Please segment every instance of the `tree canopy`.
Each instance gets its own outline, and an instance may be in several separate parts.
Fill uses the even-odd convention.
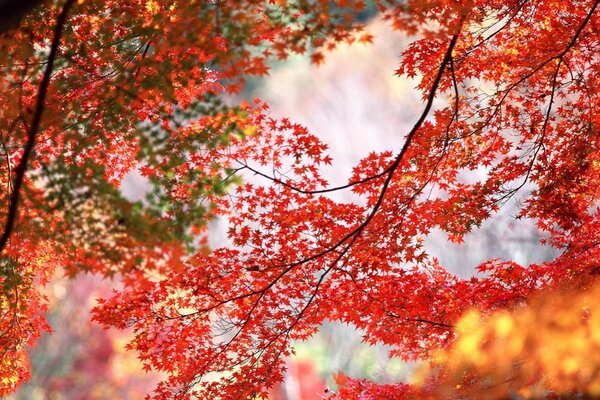
[[[571,345],[594,348],[599,328],[593,295],[600,262],[600,116],[599,1],[527,0],[437,0],[375,1],[371,4],[391,28],[417,37],[404,51],[395,74],[415,79],[423,105],[401,148],[372,153],[356,165],[346,182],[326,182],[320,169],[333,163],[325,143],[290,119],[274,119],[262,99],[230,106],[222,96],[242,89],[248,77],[267,74],[271,61],[306,52],[318,64],[336,44],[372,41],[358,16],[368,5],[363,1],[294,0],[286,1],[61,0],[20,11],[16,23],[0,35],[0,145],[1,294],[0,327],[0,395],[11,393],[29,374],[27,351],[48,328],[42,286],[56,273],[76,274],[87,272],[120,277],[125,287],[99,302],[92,317],[107,327],[134,329],[129,349],[138,353],[146,369],[165,372],[167,377],[151,395],[159,399],[238,399],[266,397],[269,389],[280,380],[294,341],[310,338],[324,321],[342,321],[364,330],[366,342],[390,345],[393,358],[430,360],[433,365],[418,384],[380,385],[339,375],[340,390],[326,395],[344,398],[389,399],[496,389],[489,364],[462,358],[466,349],[493,354],[496,339],[510,336],[521,344],[530,337],[512,327],[538,323],[553,335],[581,334]],[[450,274],[422,245],[430,231],[440,229],[456,244],[509,201],[519,202],[518,218],[531,218],[561,254],[549,262],[522,266],[513,261],[490,260],[477,267],[479,274],[466,280]],[[561,374],[586,373],[556,385],[557,372],[531,360],[543,352],[520,352],[517,344],[501,371],[514,385],[502,386],[507,393],[585,393],[598,391],[597,362],[578,356],[570,357]],[[144,201],[129,201],[118,189],[125,175],[137,170],[153,187]],[[216,216],[228,216],[231,246],[208,249],[206,223]],[[562,321],[539,316],[557,307],[575,329],[551,330]],[[553,297],[577,300],[568,308],[535,299]],[[481,180],[464,181],[462,171],[486,171]],[[337,190],[351,193],[351,201],[336,201],[329,195]],[[527,369],[514,366],[526,359]]]

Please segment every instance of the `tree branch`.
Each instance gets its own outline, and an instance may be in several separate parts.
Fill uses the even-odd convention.
[[[15,171],[16,174],[13,189],[10,198],[8,214],[2,235],[0,238],[0,253],[3,251],[7,244],[14,227],[18,212],[18,206],[20,195],[20,190],[22,186],[27,168],[27,164],[35,146],[36,139],[39,129],[44,108],[45,100],[50,82],[55,60],[57,55],[63,28],[67,18],[69,10],[76,0],[67,0],[57,20],[54,32],[47,64],[38,92],[36,103],[32,120],[27,133],[27,140],[22,157]]]

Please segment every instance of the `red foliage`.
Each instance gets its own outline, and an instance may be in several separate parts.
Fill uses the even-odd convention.
[[[551,286],[577,285],[584,289],[594,280],[600,260],[599,237],[600,160],[599,39],[598,2],[495,0],[375,2],[392,28],[421,35],[404,53],[397,74],[422,77],[417,86],[423,94],[423,108],[401,149],[372,154],[358,164],[347,184],[332,188],[320,175],[320,167],[332,163],[325,144],[296,123],[270,118],[263,103],[228,108],[210,102],[224,90],[237,91],[247,76],[266,74],[269,59],[313,48],[312,61],[321,62],[324,51],[339,42],[352,42],[361,28],[352,16],[365,7],[363,1],[344,1],[334,8],[329,1],[268,2],[240,1],[192,2],[186,8],[173,1],[69,1],[72,11],[52,3],[36,10],[19,29],[3,35],[0,56],[4,162],[0,183],[7,188],[1,215],[9,242],[2,244],[2,335],[1,394],[9,393],[27,374],[25,350],[45,328],[43,300],[37,289],[54,269],[74,274],[82,270],[122,276],[126,287],[96,306],[93,317],[108,327],[133,328],[135,336],[129,348],[138,352],[146,367],[169,375],[154,391],[155,398],[241,399],[263,396],[280,380],[293,341],[310,338],[324,320],[345,322],[364,330],[367,342],[392,345],[392,355],[406,359],[427,358],[435,348],[448,346],[454,338],[453,324],[467,308],[476,307],[485,312],[525,304],[532,293]],[[513,197],[522,203],[519,216],[535,219],[561,255],[551,262],[526,267],[494,259],[480,266],[481,275],[465,280],[451,275],[423,249],[423,239],[434,229],[441,229],[456,243]],[[231,247],[193,250],[190,232],[198,232],[213,215],[229,215]],[[381,386],[350,379],[338,394],[343,398],[403,398],[413,389],[401,384]],[[117,193],[124,174],[138,167],[156,188],[147,203],[131,204]],[[484,167],[487,177],[475,183],[462,182],[459,173]],[[350,190],[353,201],[337,202],[327,195],[334,190]],[[232,186],[244,171],[263,178]],[[20,212],[14,231],[9,222],[18,203]],[[62,35],[55,28],[68,13]]]

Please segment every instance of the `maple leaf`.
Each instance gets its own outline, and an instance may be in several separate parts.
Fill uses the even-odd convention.
[[[325,58],[323,54],[319,52],[313,52],[311,55],[311,62],[317,65],[323,64],[325,60]]]
[[[347,384],[348,380],[347,376],[342,373],[336,373],[338,374],[334,374],[333,378],[335,383],[339,386],[343,386]]]

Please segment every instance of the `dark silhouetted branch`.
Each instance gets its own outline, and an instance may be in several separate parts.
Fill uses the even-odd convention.
[[[57,54],[64,25],[69,11],[76,0],[67,0],[57,20],[54,32],[47,63],[42,80],[40,84],[37,96],[36,103],[31,123],[27,132],[27,140],[22,157],[15,171],[15,177],[13,186],[13,190],[10,195],[8,213],[6,221],[0,241],[0,252],[3,251],[13,230],[17,216],[21,188],[23,183],[29,159],[35,146],[36,139],[39,129],[44,108],[44,104],[52,74],[54,64]]]

